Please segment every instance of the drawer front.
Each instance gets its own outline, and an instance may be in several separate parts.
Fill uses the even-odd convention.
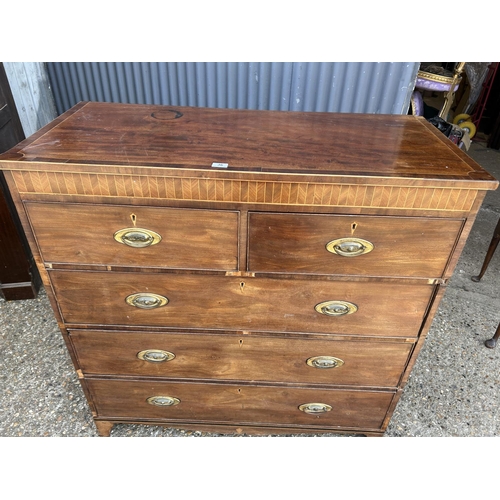
[[[85,374],[118,375],[233,380],[244,380],[343,385],[359,385],[379,387],[396,387],[409,355],[412,344],[397,342],[286,339],[282,338],[226,335],[170,334],[158,334],[73,330],[70,336],[75,347],[81,368]]]
[[[393,396],[391,392],[304,389],[275,387],[262,387],[228,384],[203,384],[163,382],[135,382],[87,379],[87,383],[97,408],[98,417],[105,418],[157,419],[172,422],[180,421],[203,423],[238,424],[325,427],[342,427],[380,429]],[[331,407],[330,411],[312,414],[301,411],[299,407],[316,403]],[[178,403],[167,406],[158,406],[148,403],[148,399],[153,397],[164,398],[157,402]]]
[[[313,281],[279,279],[241,278],[221,276],[106,272],[78,272],[53,270],[50,274],[65,323],[81,324],[136,325],[176,328],[187,328],[287,332],[308,332],[413,337],[417,336],[433,287],[426,284],[414,284],[369,282]],[[357,306],[356,312],[337,316],[322,314],[315,308],[330,301],[340,301],[339,310],[345,312],[345,303]],[[140,305],[160,305],[156,308],[146,309],[127,304],[127,298]],[[147,293],[146,298],[136,298],[138,294]],[[338,311],[335,304],[329,311]]]
[[[249,218],[249,254],[248,270],[255,272],[263,272],[354,275],[373,276],[418,277],[440,277],[443,273],[462,226],[463,220],[455,220],[385,217],[291,214],[250,213]],[[331,252],[327,249],[329,242],[342,241],[331,244]]]
[[[43,259],[47,262],[106,265],[224,270],[237,270],[238,240],[238,213],[233,211],[93,205],[87,204],[29,203],[25,204]]]

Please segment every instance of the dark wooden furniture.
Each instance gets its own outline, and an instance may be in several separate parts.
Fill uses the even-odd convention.
[[[497,329],[494,335],[491,339],[486,340],[485,343],[486,347],[490,348],[494,348],[496,346],[498,339],[500,336],[500,322],[499,325],[498,324]]]
[[[383,435],[420,350],[486,191],[496,188],[499,183],[421,117],[210,109],[93,103],[80,103],[35,135],[0,157],[0,166],[4,170],[62,332],[101,435],[108,435],[115,423],[142,423],[229,433],[284,434],[330,432]]]
[[[36,297],[41,283],[40,278],[20,224],[2,173],[0,171],[0,295],[6,300],[12,300],[31,299]],[[0,153],[7,151],[25,138],[20,119],[18,115],[5,70],[2,63],[0,63]]]
[[[485,273],[500,241],[500,220],[499,220],[495,229],[489,246],[481,269],[479,275],[475,276],[471,278],[473,281],[478,282],[481,280]],[[500,323],[493,337],[485,341],[485,345],[489,348],[495,348],[495,347],[500,336]]]

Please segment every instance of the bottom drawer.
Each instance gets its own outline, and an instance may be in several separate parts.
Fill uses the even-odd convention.
[[[299,427],[306,427],[368,429],[381,429],[385,417],[394,394],[389,392],[286,388],[265,386],[251,386],[227,384],[200,384],[168,382],[134,382],[111,380],[87,379],[86,381],[92,394],[99,418],[119,419],[123,418],[165,421],[173,423],[193,423],[251,425],[273,425]],[[156,398],[157,406],[148,398]]]

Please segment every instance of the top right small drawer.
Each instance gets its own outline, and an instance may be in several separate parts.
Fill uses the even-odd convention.
[[[463,219],[449,219],[406,217],[271,213],[251,212],[249,216],[249,226],[248,271],[268,273],[290,273],[328,275],[352,275],[386,277],[407,277],[438,278],[442,276],[463,225]]]

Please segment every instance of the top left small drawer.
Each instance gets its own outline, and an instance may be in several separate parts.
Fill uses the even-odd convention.
[[[153,207],[117,206],[83,204],[26,202],[25,205],[43,260],[51,263],[120,266],[155,267],[182,269],[236,270],[238,266],[238,212],[232,211]]]

